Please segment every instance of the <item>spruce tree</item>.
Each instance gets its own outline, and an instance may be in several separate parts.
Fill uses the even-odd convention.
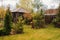
[[[16,30],[17,33],[23,33],[23,28],[22,17],[21,16],[19,17],[18,18]]]
[[[10,34],[11,30],[12,18],[11,13],[9,9],[9,7],[6,12],[6,13],[4,21],[4,30],[6,35]]]

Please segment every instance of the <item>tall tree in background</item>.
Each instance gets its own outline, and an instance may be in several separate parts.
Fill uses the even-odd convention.
[[[11,30],[11,28],[12,18],[10,10],[9,9],[11,8],[8,8],[6,12],[4,23],[4,30],[6,35],[10,34]]]
[[[20,4],[22,5],[19,6],[25,9],[30,10],[32,13],[36,8],[38,12],[42,6],[43,6],[41,2],[39,1],[41,0],[20,0]]]
[[[43,6],[41,2],[39,1],[41,0],[34,0],[33,4],[32,2],[33,9],[34,8],[38,11],[36,12],[40,12],[41,7]]]
[[[24,9],[30,10],[32,6],[31,5],[32,0],[20,0],[21,7],[26,8]]]
[[[4,18],[5,14],[4,6],[1,6],[0,9],[0,18]]]
[[[19,8],[20,6],[20,5],[16,3],[16,8]]]

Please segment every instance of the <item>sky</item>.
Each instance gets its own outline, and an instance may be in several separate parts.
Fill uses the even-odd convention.
[[[57,8],[59,6],[60,0],[40,0],[42,1],[44,5],[49,6],[47,7],[48,9],[53,8]]]
[[[11,9],[15,9],[16,8],[16,4],[19,3],[19,0],[0,0],[0,6],[4,5],[3,6],[6,8],[9,4],[10,6]],[[2,3],[2,1],[3,1],[3,2]]]
[[[48,8],[46,9],[57,8],[59,3],[60,3],[60,0],[41,0],[41,1],[45,6],[46,7]],[[19,3],[19,0],[0,0],[0,6],[4,5],[3,6],[5,7],[9,4],[12,9],[16,8],[16,3],[20,4]],[[2,1],[3,1],[3,2],[2,3]]]

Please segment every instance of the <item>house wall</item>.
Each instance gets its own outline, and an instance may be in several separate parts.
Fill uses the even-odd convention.
[[[12,12],[12,16],[13,20],[11,21],[16,22],[18,21],[18,17],[23,15],[25,13],[21,12]]]
[[[47,11],[46,9],[44,16],[45,14],[45,23],[47,23],[47,24],[52,22],[52,20],[56,17],[58,10],[59,9],[48,9]]]
[[[31,14],[30,13],[18,12],[12,12],[12,14],[13,22],[17,22],[18,21],[18,17],[21,16],[22,16],[23,20],[25,19],[29,20],[30,23],[33,19]]]
[[[51,21],[57,16],[55,15],[45,15],[45,24],[49,24],[53,22]]]

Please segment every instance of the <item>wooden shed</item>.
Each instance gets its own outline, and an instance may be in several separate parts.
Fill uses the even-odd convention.
[[[30,14],[30,11],[27,10],[23,8],[18,8],[16,9],[12,11],[11,10],[12,14],[13,22],[17,22],[18,21],[18,17],[21,16],[24,18],[24,14],[25,15],[29,16],[27,14],[31,15]]]
[[[51,23],[54,18],[55,18],[58,11],[58,9],[50,9],[46,10],[44,15],[45,17],[45,23],[49,24],[50,23]]]

